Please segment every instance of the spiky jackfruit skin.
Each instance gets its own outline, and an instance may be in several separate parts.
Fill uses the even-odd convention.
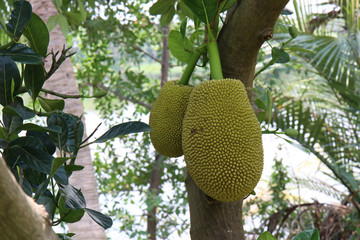
[[[167,81],[161,89],[157,98],[152,108],[149,119],[149,124],[152,129],[150,136],[152,142],[157,152],[169,157],[178,157],[183,155],[182,144],[182,122],[191,92],[193,90],[193,86],[189,85],[182,85],[175,81]]]
[[[188,171],[195,182],[200,189],[209,196],[219,201],[235,201],[243,198],[251,192],[257,184],[261,176],[263,168],[263,158],[262,135],[259,123],[248,99],[244,85],[239,80],[229,79],[205,81],[196,86],[192,92],[183,122],[183,150]]]

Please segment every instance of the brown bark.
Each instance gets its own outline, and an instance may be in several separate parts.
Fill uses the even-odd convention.
[[[149,190],[149,194],[153,198],[159,194],[160,190],[161,178],[163,171],[162,163],[164,156],[157,154],[155,158],[155,162],[153,163],[153,167],[151,175]],[[162,42],[163,44],[161,66],[161,86],[163,86],[168,80],[169,59],[170,55],[168,47],[169,26],[165,26],[162,31],[163,35]],[[156,240],[156,232],[157,220],[156,215],[157,207],[155,206],[147,213],[147,231],[149,234],[148,240]]]
[[[239,0],[236,7],[232,13],[227,19],[218,37],[218,43],[224,78],[235,78],[241,80],[247,89],[249,98],[251,99],[251,95],[258,52],[263,43],[271,38],[273,33],[273,28],[278,17],[289,0]],[[186,175],[186,186],[188,194],[191,220],[191,228],[190,232],[192,240],[245,240],[243,227],[242,212],[242,200],[229,203],[219,202],[207,196],[199,189],[191,178],[189,174]]]
[[[30,240],[55,240],[59,238],[56,235],[52,230],[50,220],[44,207],[34,202],[33,199],[26,195],[18,184],[15,178],[8,168],[3,158],[0,158],[0,207],[1,205],[0,214],[0,231],[2,240],[21,240],[25,239]]]
[[[74,172],[70,178],[70,183],[81,190],[86,200],[86,207],[92,209],[100,211],[98,196],[97,187],[89,146],[80,150],[76,159],[76,164],[85,166],[82,171]],[[45,83],[44,88],[60,93],[78,95],[79,92],[72,65],[70,59],[67,59],[54,74]],[[104,229],[97,224],[86,214],[78,223],[68,224],[70,233],[71,232],[77,233],[72,239],[80,240],[82,239],[86,240],[90,239],[97,240],[105,240],[106,238]],[[46,22],[49,17],[58,13],[51,0],[30,0],[34,12],[36,13]],[[54,50],[54,52],[61,51],[66,42],[65,38],[58,25],[50,33],[50,41],[48,51]],[[66,99],[64,112],[70,113],[80,117],[84,112],[83,106],[80,99]],[[52,62],[47,62],[48,66]],[[84,133],[84,138],[86,138],[86,133]]]

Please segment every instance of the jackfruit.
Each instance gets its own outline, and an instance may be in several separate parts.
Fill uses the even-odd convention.
[[[209,196],[219,201],[235,201],[243,198],[252,192],[260,179],[263,168],[263,158],[262,135],[259,123],[248,99],[247,93],[244,86],[241,81],[233,79],[222,79],[220,80],[212,80],[200,83],[195,87],[190,96],[189,103],[183,121],[183,130],[182,137],[184,154],[188,172],[200,189]]]
[[[182,146],[182,123],[186,108],[188,104],[189,96],[194,86],[188,85],[182,85],[175,81],[167,81],[161,89],[157,98],[152,108],[149,119],[149,124],[152,129],[150,136],[152,142],[157,152],[169,157],[178,157],[183,155]]]

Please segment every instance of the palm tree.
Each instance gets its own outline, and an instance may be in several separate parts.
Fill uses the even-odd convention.
[[[96,210],[100,210],[98,198],[97,186],[89,147],[87,147],[80,150],[77,156],[77,164],[85,166],[85,168],[81,171],[73,173],[70,179],[71,184],[82,190],[86,200],[87,207]],[[51,78],[45,82],[44,88],[53,90],[59,93],[77,95],[79,94],[76,80],[74,76],[73,67],[70,60],[66,60]],[[101,240],[106,239],[104,229],[95,223],[88,215],[85,215],[78,223],[69,224],[69,231],[76,233],[75,239],[92,239]],[[42,19],[46,22],[50,16],[58,14],[57,10],[51,0],[29,0],[33,8],[33,12],[37,13]],[[58,25],[50,33],[49,51],[54,50],[54,52],[59,51],[66,45],[66,40]],[[64,112],[70,113],[80,117],[84,112],[83,106],[80,99],[66,99],[66,102]]]

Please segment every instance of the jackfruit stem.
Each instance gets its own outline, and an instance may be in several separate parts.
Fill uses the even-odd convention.
[[[180,81],[179,79],[179,84],[186,85],[188,85],[188,83],[193,72],[197,62],[201,55],[200,51],[196,50],[194,53],[193,57],[190,60],[190,61],[186,67],[182,75]]]
[[[218,79],[223,79],[223,76],[221,64],[220,57],[216,40],[210,40],[207,45],[209,56],[210,64],[211,78],[215,80]]]

